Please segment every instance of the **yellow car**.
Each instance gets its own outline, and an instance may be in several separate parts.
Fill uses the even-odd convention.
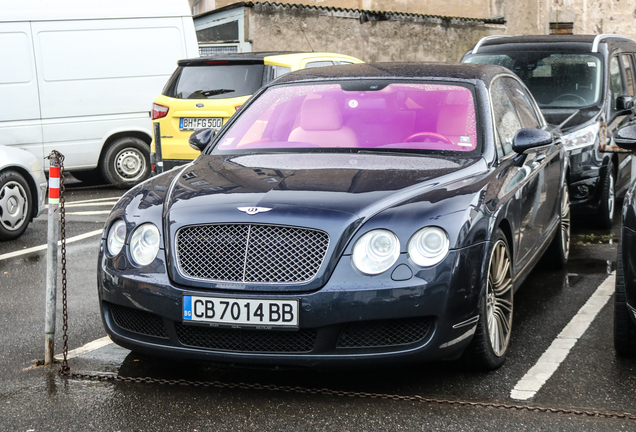
[[[177,68],[167,83],[162,93],[154,102],[152,111],[153,131],[153,141],[151,145],[151,162],[157,174],[195,159],[201,153],[189,147],[188,140],[193,131],[205,128],[219,129],[253,93],[266,83],[289,72],[306,68],[358,63],[364,63],[360,60],[347,55],[328,53],[254,52],[180,60]]]

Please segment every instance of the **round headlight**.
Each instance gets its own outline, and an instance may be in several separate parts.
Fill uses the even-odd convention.
[[[359,238],[353,248],[352,259],[353,263],[358,270],[365,274],[372,275],[379,274],[389,269],[398,259],[400,252],[399,238],[391,231],[380,229],[370,231]]]
[[[108,232],[107,241],[107,249],[108,253],[112,256],[118,255],[125,243],[126,233],[126,226],[123,220],[119,219],[114,223],[111,226]]]
[[[146,223],[136,228],[131,237],[130,246],[131,257],[135,263],[141,266],[149,265],[155,258],[159,250],[160,240],[159,230],[154,224]]]
[[[432,266],[438,264],[447,254],[449,250],[449,241],[447,233],[443,229],[436,227],[426,227],[416,232],[410,239],[407,246],[407,250],[410,258],[416,265],[424,267]]]

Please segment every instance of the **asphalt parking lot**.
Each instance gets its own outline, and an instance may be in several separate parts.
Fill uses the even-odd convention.
[[[35,220],[21,239],[0,244],[0,357],[4,367],[0,369],[0,431],[65,431],[72,430],[129,431],[162,430],[188,431],[217,430],[480,430],[636,430],[636,419],[620,418],[625,413],[636,414],[636,360],[615,357],[612,340],[613,276],[616,257],[617,224],[610,230],[595,230],[580,219],[574,219],[571,258],[566,270],[557,272],[537,267],[515,296],[514,327],[509,358],[501,368],[491,373],[476,372],[462,360],[379,369],[313,370],[283,368],[248,368],[206,363],[184,363],[143,357],[110,343],[105,337],[98,309],[95,277],[99,235],[108,211],[122,191],[112,188],[77,189],[83,185],[69,179],[67,192],[68,330],[71,372],[79,376],[61,377],[56,368],[36,365],[44,356],[44,296],[46,268],[45,250],[28,251],[46,242],[46,214]],[[61,301],[57,316],[56,354],[62,351]],[[80,375],[99,375],[101,379],[91,379]],[[129,379],[150,377],[141,383]]]

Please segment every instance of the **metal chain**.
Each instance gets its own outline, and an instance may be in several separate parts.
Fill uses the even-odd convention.
[[[636,415],[628,413],[616,413],[596,411],[585,411],[572,409],[540,407],[508,404],[427,398],[417,395],[412,396],[362,392],[341,391],[322,388],[322,389],[287,386],[282,386],[271,384],[267,385],[243,383],[230,383],[218,381],[194,381],[182,379],[175,380],[147,377],[128,377],[112,374],[101,374],[72,372],[68,364],[68,338],[67,334],[68,326],[67,306],[65,224],[63,166],[64,156],[55,151],[60,163],[60,193],[62,276],[63,310],[63,361],[59,371],[61,375],[70,378],[120,382],[207,387],[234,389],[279,391],[288,393],[311,394],[319,394],[331,396],[365,398],[437,404],[516,410],[607,418],[612,418],[636,420]],[[114,186],[110,184],[104,185],[69,188],[69,190],[86,189]]]
[[[118,382],[192,386],[201,387],[210,387],[228,389],[262,390],[277,391],[289,393],[310,394],[318,394],[332,396],[365,398],[413,402],[421,402],[431,404],[446,404],[450,405],[527,411],[607,418],[636,420],[636,415],[629,413],[618,413],[595,411],[589,411],[561,408],[553,408],[534,406],[455,400],[450,400],[427,398],[417,395],[413,396],[363,392],[341,391],[323,388],[319,389],[289,386],[282,386],[271,384],[267,385],[243,383],[230,383],[218,381],[194,381],[182,379],[174,380],[146,377],[125,377],[118,375],[71,372],[70,369],[61,370],[62,375],[71,378]]]

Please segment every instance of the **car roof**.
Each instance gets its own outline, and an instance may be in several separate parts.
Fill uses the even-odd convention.
[[[515,76],[509,69],[496,65],[465,63],[394,62],[396,63],[366,63],[318,68],[304,69],[284,75],[267,86],[275,85],[306,82],[351,79],[404,79],[456,81],[472,82],[483,81],[486,85],[497,75],[503,74]]]
[[[178,66],[200,66],[212,62],[223,62],[229,64],[264,64],[266,60],[274,59],[280,61],[287,58],[291,61],[307,57],[329,57],[345,59],[346,58],[356,59],[347,55],[335,53],[323,52],[284,51],[265,51],[261,52],[252,52],[240,53],[224,54],[186,59],[178,60]]]
[[[620,45],[630,45],[636,48],[636,43],[627,36],[610,34],[603,34],[599,35],[537,35],[515,36],[491,36],[483,38],[470,49],[469,53],[481,53],[511,51],[553,51],[566,52],[570,51],[575,52],[597,52],[599,43],[609,43]]]

